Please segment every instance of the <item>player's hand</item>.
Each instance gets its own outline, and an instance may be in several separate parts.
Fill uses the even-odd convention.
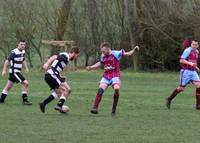
[[[139,51],[140,47],[139,46],[135,46],[134,50],[135,50]]]
[[[47,70],[48,68],[48,64],[44,64],[43,67],[44,70]]]
[[[6,75],[6,71],[2,71],[2,77],[5,77]]]
[[[93,69],[91,68],[93,67],[90,66],[86,67],[87,72],[88,71],[91,71]]]
[[[189,65],[195,68],[197,67],[197,64],[196,63],[192,63]]]

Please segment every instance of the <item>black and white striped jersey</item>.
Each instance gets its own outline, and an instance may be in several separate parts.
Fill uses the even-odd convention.
[[[63,52],[59,54],[58,53],[57,59],[52,63],[51,67],[47,72],[47,73],[52,74],[59,75],[61,71],[64,71],[62,70],[66,67],[69,60],[69,56],[68,53],[64,52]]]
[[[20,50],[17,48],[16,48],[12,50],[10,56],[9,54],[8,60],[10,64],[9,74],[10,73],[16,73],[21,72],[22,68],[22,65],[25,59],[25,50]]]

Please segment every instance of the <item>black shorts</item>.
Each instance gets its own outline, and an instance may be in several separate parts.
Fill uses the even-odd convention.
[[[52,75],[48,73],[46,73],[45,76],[45,78],[44,78],[47,84],[49,85],[50,89],[58,89],[61,83],[65,82],[65,78],[63,78],[58,75],[52,74],[54,75]]]
[[[21,73],[19,72],[15,73],[9,73],[9,78],[7,79],[15,83],[22,83],[25,79]]]

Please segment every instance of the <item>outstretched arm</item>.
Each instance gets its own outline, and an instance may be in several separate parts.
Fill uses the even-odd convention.
[[[55,56],[50,57],[47,62],[43,65],[43,69],[46,70],[47,70],[49,66],[53,63],[53,61],[57,59],[57,55],[53,55]]]
[[[128,52],[124,52],[124,56],[129,56],[133,55],[133,54],[136,50],[139,51],[139,46],[135,46],[137,47],[133,47],[135,48],[133,49],[132,50]]]
[[[2,71],[2,76],[4,77],[6,74],[7,66],[9,65],[9,61],[7,59],[4,63]]]
[[[101,67],[101,62],[97,62],[97,63],[91,66],[86,67],[86,71],[87,70],[89,71],[94,70]]]

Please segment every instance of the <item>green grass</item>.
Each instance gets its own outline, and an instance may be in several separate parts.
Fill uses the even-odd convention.
[[[38,108],[38,103],[49,95],[50,93],[49,89],[43,79],[43,74],[38,72],[33,72],[29,74],[30,92],[30,97],[34,104],[32,107],[25,107],[21,105],[20,89],[19,85],[15,86],[9,95],[4,105],[0,105],[0,143],[177,143],[199,143],[200,138],[199,134],[200,120],[200,113],[194,109],[195,98],[194,97],[194,87],[189,86],[185,92],[181,94],[174,100],[172,109],[170,111],[165,108],[164,104],[164,100],[178,84],[178,73],[140,73],[122,72],[122,86],[120,94],[120,99],[118,109],[118,113],[116,117],[111,117],[110,113],[112,104],[112,96],[113,92],[111,88],[106,91],[103,98],[98,115],[91,115],[89,112],[98,87],[98,83],[101,77],[101,71],[88,73],[83,71],[76,72],[67,74],[68,81],[72,89],[72,93],[66,104],[72,109],[69,115],[62,115],[53,110],[53,107],[56,103],[56,101],[48,105],[46,109],[46,114],[42,114]],[[1,81],[0,88],[2,89],[6,81],[5,79]]]

